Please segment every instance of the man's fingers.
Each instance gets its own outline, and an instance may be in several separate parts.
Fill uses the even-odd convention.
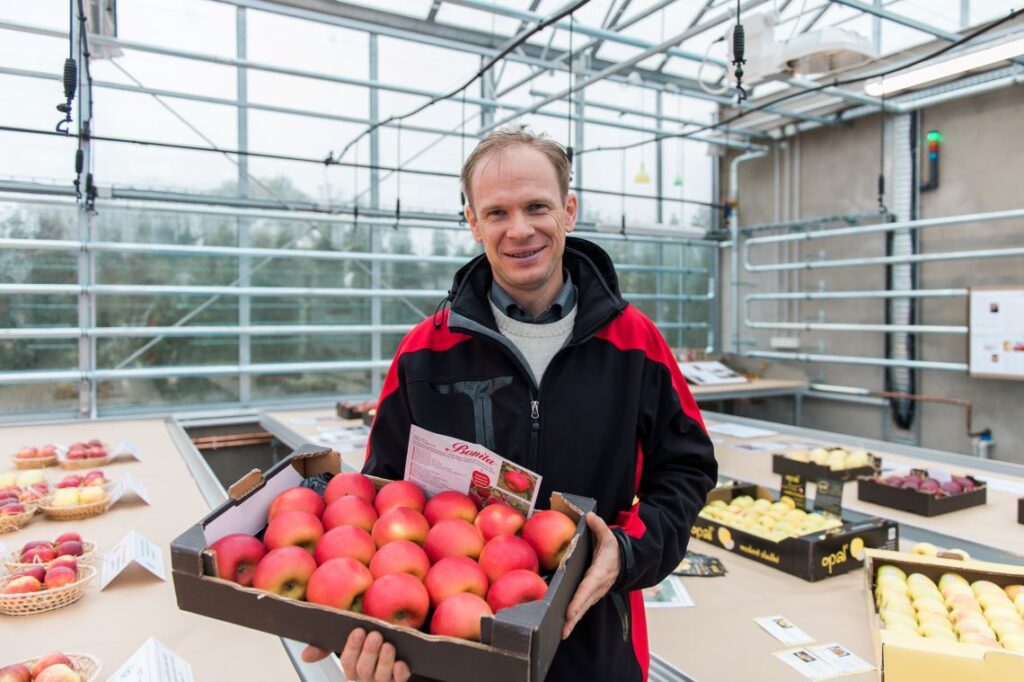
[[[366,636],[365,630],[358,628],[351,632],[341,655],[340,660],[341,665],[347,679],[356,679],[357,675],[356,670],[356,664],[364,643]]]
[[[384,643],[380,650],[380,653],[376,668],[374,682],[393,682],[392,672],[396,655],[394,646],[388,643]]]
[[[307,645],[301,654],[301,659],[307,663],[313,663],[321,660],[327,657],[330,653],[329,651],[312,645]]]
[[[374,631],[368,634],[365,639],[362,649],[355,666],[356,677],[364,682],[370,682],[374,678],[381,647],[383,643],[383,639],[380,633]]]
[[[395,663],[393,670],[393,677],[396,682],[407,682],[411,677],[411,672],[407,665],[401,661]]]

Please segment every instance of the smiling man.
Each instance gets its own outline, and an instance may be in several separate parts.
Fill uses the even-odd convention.
[[[466,159],[461,176],[467,203],[465,215],[484,253],[458,270],[447,300],[452,307],[419,324],[401,343],[385,380],[369,442],[364,472],[388,478],[403,478],[410,425],[482,444],[543,477],[537,503],[544,507],[554,490],[596,498],[597,510],[586,518],[595,541],[591,564],[568,607],[563,640],[546,679],[645,681],[649,655],[641,589],[661,582],[682,560],[693,522],[717,476],[717,465],[698,410],[668,346],[652,322],[622,298],[611,258],[592,242],[570,237],[577,219],[577,198],[569,189],[571,165],[562,147],[547,139],[521,130],[502,130],[487,136]],[[408,680],[413,672],[377,632],[355,631],[340,658],[347,677],[362,680]],[[310,649],[308,659],[324,654]]]

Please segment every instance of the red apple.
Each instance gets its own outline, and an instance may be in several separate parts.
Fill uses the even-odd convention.
[[[53,560],[57,557],[57,552],[51,546],[46,545],[33,547],[22,553],[22,563],[47,563]]]
[[[372,530],[372,536],[379,549],[389,542],[400,540],[406,540],[422,544],[430,529],[428,523],[421,513],[410,508],[398,507],[383,513],[374,524]]]
[[[363,474],[354,472],[341,472],[332,477],[324,491],[324,503],[330,505],[336,500],[346,495],[354,495],[373,505],[377,492],[372,480]]]
[[[489,541],[495,537],[503,535],[516,535],[523,527],[526,520],[523,514],[504,502],[486,506],[478,515],[474,523],[484,536],[485,540]]]
[[[363,564],[348,557],[342,557],[328,560],[316,569],[309,580],[306,597],[309,602],[333,607],[339,609],[361,612],[363,596],[374,580],[369,569]]]
[[[44,584],[45,588],[49,590],[55,589],[76,582],[78,578],[76,571],[66,566],[59,566],[57,567],[48,569],[45,577]]]
[[[107,481],[104,473],[99,470],[93,470],[88,472],[83,479],[82,485],[86,486],[97,485],[101,485]]]
[[[35,458],[37,454],[37,450],[35,447],[25,446],[18,450],[15,457],[21,459],[30,459]]]
[[[432,562],[436,562],[443,558],[451,556],[466,556],[476,560],[484,546],[484,539],[479,530],[471,523],[462,519],[447,519],[439,522],[429,530],[424,541],[423,546],[428,556]]]
[[[480,565],[491,582],[498,580],[504,574],[512,570],[522,569],[537,572],[539,567],[537,554],[529,543],[519,537],[512,535],[500,535],[487,542],[480,555],[479,560]]]
[[[24,544],[19,552],[22,556],[27,552],[32,549],[39,547],[45,547],[50,549],[54,549],[54,545],[48,541],[31,541]]]
[[[254,537],[239,533],[225,536],[212,544],[209,549],[216,557],[217,574],[221,579],[233,581],[245,587],[252,586],[254,569],[267,552],[265,545]]]
[[[57,663],[43,670],[38,676],[34,678],[34,682],[81,682],[83,678],[70,666],[65,664]]]
[[[530,481],[528,477],[522,473],[517,471],[507,471],[504,476],[505,486],[509,490],[517,493],[526,491],[530,485]]]
[[[55,559],[46,567],[48,572],[60,566],[66,567],[77,573],[78,567],[77,559],[73,556],[69,555],[61,555]]]
[[[82,537],[78,533],[74,532],[68,532],[62,534],[56,538],[53,544],[58,545],[61,543],[68,541],[73,541],[82,542]]]
[[[460,518],[472,523],[477,515],[477,506],[468,495],[454,491],[445,491],[436,495],[427,502],[424,511],[424,515],[428,522],[432,526],[445,519]]]
[[[57,555],[62,555],[81,556],[84,552],[83,544],[79,541],[72,540],[68,540],[58,544],[56,548]]]
[[[6,584],[3,590],[3,594],[18,594],[36,592],[42,590],[42,583],[33,576],[23,575],[12,579]]]
[[[480,641],[481,617],[485,615],[493,615],[493,611],[484,599],[476,595],[467,593],[459,593],[449,597],[438,605],[431,620],[430,627],[431,634],[454,637],[474,641]]]
[[[556,569],[569,546],[576,529],[576,523],[565,514],[555,510],[536,511],[526,522],[521,535],[533,548],[536,552],[542,568],[547,571]]]
[[[302,487],[294,487],[284,491],[276,496],[271,505],[268,512],[268,521],[272,520],[279,514],[286,511],[302,511],[312,514],[318,518],[323,514],[325,506],[323,501],[317,493],[310,488]]]
[[[88,453],[86,450],[78,449],[70,449],[65,457],[69,460],[80,460],[88,458]]]
[[[270,521],[264,535],[264,543],[269,551],[291,545],[300,546],[312,554],[316,544],[322,536],[324,531],[321,522],[315,515],[301,511],[286,511],[279,514]]]
[[[343,557],[351,558],[365,565],[369,564],[376,550],[376,546],[369,533],[362,529],[354,526],[339,526],[326,532],[317,543],[313,555],[318,565],[322,565],[332,559]]]
[[[46,568],[41,565],[34,565],[14,573],[13,576],[31,576],[41,583],[45,580]]]
[[[31,674],[33,678],[38,677],[45,668],[55,665],[62,664],[71,667],[73,663],[62,653],[58,652],[54,652],[41,657],[36,661],[31,670]]]
[[[80,487],[83,483],[83,478],[80,476],[74,475],[64,476],[64,478],[56,484],[56,488],[76,487]]]
[[[27,509],[24,505],[16,501],[11,501],[11,502],[2,504],[0,507],[0,515],[7,515],[11,516],[24,513]]]
[[[508,572],[492,584],[488,591],[487,602],[495,614],[505,608],[509,608],[522,603],[542,599],[547,591],[547,583],[535,572],[520,569]]]
[[[374,501],[375,508],[378,514],[382,515],[389,510],[397,508],[409,508],[421,513],[425,507],[426,500],[423,491],[414,483],[403,480],[389,482],[379,491]]]
[[[31,678],[30,670],[25,665],[19,664],[6,665],[0,668],[0,682],[30,682]]]
[[[401,626],[419,628],[425,622],[430,603],[428,594],[422,582],[407,573],[395,573],[386,575],[376,580],[365,593],[363,603],[363,612],[367,615]]]
[[[363,498],[353,495],[345,495],[330,503],[323,513],[322,521],[326,530],[340,526],[347,525],[355,526],[368,532],[372,531],[373,525],[379,517],[372,505]]]
[[[53,444],[47,444],[39,448],[39,453],[40,457],[46,458],[50,458],[54,457],[57,453],[57,447]]]
[[[0,500],[8,500],[18,501],[21,494],[21,488],[16,486],[6,487],[7,488],[0,489]]]
[[[423,581],[430,568],[430,562],[424,550],[418,545],[412,542],[399,540],[386,544],[375,553],[369,563],[369,568],[374,578],[378,579],[386,575],[396,573],[407,573]]]
[[[103,458],[107,456],[105,449],[99,445],[93,445],[88,448],[87,453],[87,458]]]
[[[317,567],[314,558],[304,549],[297,546],[283,546],[267,553],[257,565],[253,574],[252,587],[274,593],[285,597],[302,600],[305,596],[308,582]]]
[[[481,597],[486,597],[489,582],[485,573],[478,563],[467,557],[458,556],[443,558],[429,568],[424,583],[430,596],[432,605],[436,606],[447,598],[455,594],[465,592],[471,593]]]

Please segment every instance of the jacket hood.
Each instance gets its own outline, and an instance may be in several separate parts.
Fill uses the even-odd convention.
[[[610,256],[597,244],[581,238],[567,237],[563,259],[563,265],[569,272],[577,289],[577,317],[572,338],[580,338],[592,334],[614,315],[620,313],[626,305],[619,290],[618,278]],[[453,279],[453,283],[446,300],[451,302],[452,312],[466,317],[491,329],[497,329],[488,302],[488,297],[493,275],[485,254],[481,254],[459,269]]]

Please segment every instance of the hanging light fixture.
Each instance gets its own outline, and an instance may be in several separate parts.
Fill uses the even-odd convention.
[[[641,161],[640,167],[634,179],[634,183],[639,184],[648,184],[651,182],[651,178],[646,171],[644,162]]]

